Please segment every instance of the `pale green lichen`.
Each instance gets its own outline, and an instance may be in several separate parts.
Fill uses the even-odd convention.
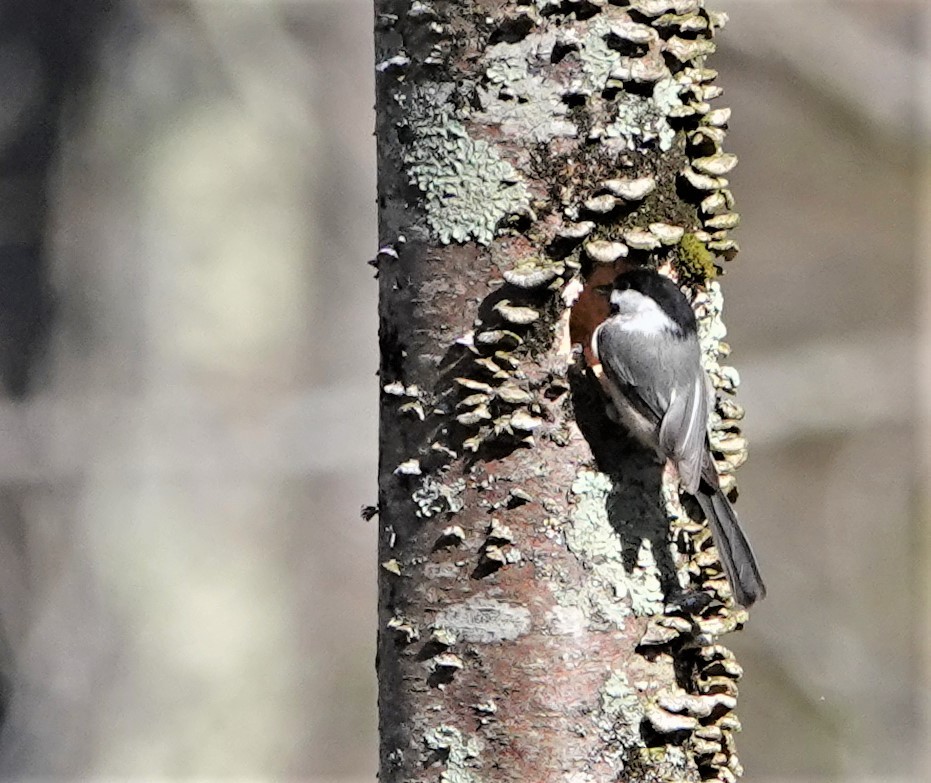
[[[652,97],[644,97],[629,93],[620,94],[616,102],[617,113],[614,121],[606,127],[606,137],[621,139],[629,150],[637,150],[655,141],[661,150],[666,151],[672,148],[677,133],[668,122],[668,115],[673,107],[682,105],[678,86],[670,76],[655,83]]]
[[[427,731],[424,737],[424,741],[428,748],[444,758],[445,768],[440,777],[441,783],[478,783],[479,778],[470,767],[471,760],[478,758],[482,748],[482,743],[478,738],[474,737],[465,738],[460,730],[447,724],[443,724]]]
[[[649,616],[662,612],[663,595],[659,572],[656,560],[652,550],[652,542],[647,538],[643,538],[639,547],[636,567],[630,577],[630,591],[632,610],[636,616]]]
[[[404,125],[412,132],[412,140],[405,146],[403,157],[410,179],[424,194],[424,208],[428,225],[442,243],[465,242],[474,239],[482,244],[490,244],[500,221],[512,214],[529,209],[529,192],[517,171],[499,156],[494,147],[484,140],[471,138],[451,100],[454,86],[428,83],[414,87],[407,96],[399,95],[398,100],[406,105]]]
[[[626,675],[623,671],[613,670],[601,688],[599,709],[595,716],[595,722],[609,749],[605,754],[605,758],[614,765],[618,772],[623,771],[632,750],[644,747],[644,741],[641,735],[640,726],[644,716],[644,707],[635,690],[630,685]]]
[[[565,531],[567,547],[592,570],[583,587],[560,591],[556,599],[562,606],[577,606],[595,622],[623,628],[626,617],[633,613],[639,616],[651,615],[662,611],[663,594],[650,542],[642,536],[638,548],[638,561],[630,573],[624,568],[622,541],[609,515],[609,508],[616,504],[613,496],[614,484],[606,474],[582,469],[573,483],[572,491],[576,501],[570,515],[570,522]]]
[[[663,114],[668,115],[673,108],[679,106],[683,105],[680,95],[681,87],[671,75],[656,82],[654,86],[653,99],[657,107]]]
[[[473,115],[473,120],[497,126],[507,136],[544,143],[553,138],[578,135],[575,124],[567,120],[568,106],[561,100],[564,89],[558,82],[535,73],[549,59],[556,39],[555,32],[541,34],[528,36],[519,43],[500,43],[490,47],[485,53],[487,86],[478,89],[482,111]]]
[[[609,47],[607,38],[610,33],[610,24],[604,16],[599,16],[589,27],[587,33],[579,44],[579,57],[584,75],[584,79],[578,91],[584,93],[590,93],[599,92],[605,88],[611,73],[620,62],[621,53]]]

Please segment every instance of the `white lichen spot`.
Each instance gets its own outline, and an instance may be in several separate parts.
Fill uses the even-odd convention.
[[[700,191],[714,191],[725,187],[729,184],[727,178],[708,175],[697,171],[690,166],[686,166],[682,172],[682,176],[688,181],[691,186]]]
[[[480,345],[494,345],[499,343],[510,342],[515,347],[523,343],[523,339],[513,331],[501,329],[494,329],[477,333],[475,337],[475,342]]]
[[[481,404],[471,410],[456,416],[456,420],[461,424],[465,426],[474,426],[492,418],[492,416],[486,404]]]
[[[484,440],[483,435],[475,435],[464,440],[462,445],[465,450],[474,453],[476,453]]]
[[[498,518],[492,518],[487,531],[487,540],[502,543],[510,543],[514,541],[514,536],[510,527],[504,524]]]
[[[483,560],[502,565],[507,564],[507,559],[504,551],[498,545],[492,545],[485,547],[482,556]]]
[[[587,630],[588,624],[586,616],[578,606],[556,606],[547,614],[548,627],[551,633],[555,635],[581,636]]]
[[[447,628],[440,626],[434,626],[430,636],[430,641],[437,645],[445,647],[451,647],[458,641],[455,633]]]
[[[724,28],[729,20],[729,16],[727,12],[719,11],[710,11],[709,9],[708,14],[712,28],[716,30]]]
[[[654,41],[658,40],[659,36],[656,30],[651,26],[635,22],[628,18],[622,18],[609,22],[608,28],[611,33],[620,39],[640,44],[648,44]]]
[[[407,13],[408,17],[415,18],[424,17],[433,18],[436,16],[436,12],[430,3],[425,2],[422,0],[413,0],[410,8]]]
[[[663,15],[654,21],[655,27],[669,27],[677,29],[682,32],[688,32],[692,33],[701,32],[708,29],[709,23],[707,19],[699,13],[681,14],[668,13]]]
[[[489,395],[482,393],[469,395],[456,404],[457,409],[464,409],[473,408],[481,404],[487,404],[490,400]]]
[[[581,279],[576,277],[571,279],[565,286],[561,293],[561,297],[566,308],[571,308],[578,300],[584,290],[584,284]],[[569,340],[569,322],[568,317],[563,317],[561,321],[564,327],[563,331],[565,340]],[[568,357],[571,353],[571,344],[564,350],[560,349],[560,354]]]
[[[726,200],[722,191],[717,191],[703,199],[700,205],[702,212],[708,215],[716,215],[724,212],[727,208]]]
[[[603,194],[588,199],[583,202],[584,208],[592,213],[603,214],[607,214],[614,210],[618,205],[618,200],[613,194]]]
[[[423,406],[420,402],[415,400],[403,404],[398,408],[398,412],[404,414],[412,414],[417,417],[420,421],[424,421],[426,417],[426,412]]]
[[[620,53],[609,46],[607,42],[608,37],[611,33],[610,24],[603,15],[599,15],[589,27],[587,33],[580,42],[579,49],[579,55],[582,65],[584,77],[580,85],[573,85],[576,92],[587,94],[599,92],[605,88],[611,73],[620,61]]]
[[[727,107],[713,110],[705,116],[704,121],[707,125],[719,128],[727,124],[730,118],[731,113],[731,109]]]
[[[657,705],[664,710],[671,713],[688,715],[698,719],[707,718],[717,711],[729,712],[735,708],[737,701],[735,697],[724,693],[704,694],[691,694],[680,690],[674,692],[664,691],[657,695]]]

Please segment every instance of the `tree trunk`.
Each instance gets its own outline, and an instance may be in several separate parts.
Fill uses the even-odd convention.
[[[727,354],[715,262],[737,252],[726,231],[738,222],[724,176],[737,161],[721,150],[729,110],[710,108],[716,73],[703,65],[725,16],[704,11],[699,0],[447,0],[376,0],[377,130],[379,148],[381,397],[379,673],[382,782],[733,780],[741,773],[733,743],[738,663],[715,638],[747,620],[733,604],[700,512],[682,506],[675,482],[607,418],[588,355],[570,346],[586,345],[607,304],[597,289],[622,269],[642,264],[662,267],[688,287],[700,324],[706,366],[719,391],[732,394],[738,377],[718,360]],[[738,404],[724,397],[714,417],[713,444],[726,487],[745,455]],[[675,600],[702,591],[714,601]]]

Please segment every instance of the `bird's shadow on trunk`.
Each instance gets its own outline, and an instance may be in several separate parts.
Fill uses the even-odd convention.
[[[663,496],[663,467],[654,453],[629,436],[623,427],[611,420],[606,413],[606,400],[596,379],[580,357],[570,370],[569,378],[576,423],[590,447],[598,470],[609,476],[613,486],[606,500],[607,517],[621,544],[623,566],[630,574],[636,565],[644,540],[649,542],[656,562],[663,591],[668,602],[684,593],[678,583],[676,566],[670,551],[669,519]]]

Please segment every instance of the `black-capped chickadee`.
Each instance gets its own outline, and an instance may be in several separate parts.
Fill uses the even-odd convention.
[[[610,316],[593,332],[592,349],[602,366],[604,380],[620,422],[641,442],[677,467],[682,489],[695,497],[708,520],[713,539],[737,604],[748,607],[765,596],[766,591],[753,552],[739,525],[735,511],[720,486],[708,439],[708,423],[713,401],[713,388],[701,365],[696,320],[690,304],[673,281],[653,270],[642,267],[617,276],[610,294]]]

